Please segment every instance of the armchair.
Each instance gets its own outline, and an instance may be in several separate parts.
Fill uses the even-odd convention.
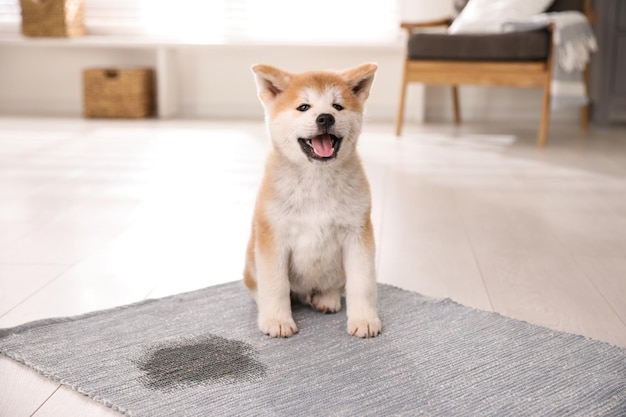
[[[400,27],[408,32],[408,39],[402,74],[400,94],[395,124],[396,135],[400,136],[403,123],[406,89],[408,83],[451,85],[454,122],[458,125],[461,121],[458,86],[464,84],[488,86],[506,86],[526,88],[542,88],[542,98],[541,113],[537,137],[538,146],[542,146],[546,144],[550,110],[550,89],[552,69],[552,27],[525,32],[516,32],[485,34],[456,34],[420,32],[419,29],[440,26],[450,26],[452,17],[429,22],[402,22]],[[582,12],[591,20],[590,0],[555,0],[547,12],[574,10]],[[588,105],[581,108],[581,128],[586,129],[588,121]]]

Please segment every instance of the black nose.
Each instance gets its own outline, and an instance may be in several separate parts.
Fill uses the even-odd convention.
[[[317,117],[316,122],[316,123],[319,127],[323,128],[327,128],[326,129],[334,125],[335,121],[333,115],[329,114],[321,114]]]

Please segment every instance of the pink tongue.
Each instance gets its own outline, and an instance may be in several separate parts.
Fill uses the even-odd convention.
[[[324,135],[317,136],[311,139],[312,146],[316,154],[321,157],[329,157],[333,155],[334,149],[332,146],[332,140],[330,134],[322,134]]]

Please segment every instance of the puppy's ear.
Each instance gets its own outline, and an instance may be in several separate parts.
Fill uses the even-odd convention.
[[[257,87],[258,97],[264,105],[268,105],[272,103],[287,87],[291,78],[291,74],[278,68],[267,65],[257,64],[252,67],[252,70],[255,75]]]
[[[345,70],[339,74],[340,75],[359,100],[363,103],[368,98],[370,89],[374,79],[374,75],[377,69],[377,65],[372,63],[368,63],[356,67]]]

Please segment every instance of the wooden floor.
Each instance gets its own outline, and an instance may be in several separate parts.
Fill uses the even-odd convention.
[[[626,129],[594,130],[583,136],[573,125],[552,124],[549,145],[542,151],[535,146],[535,122],[526,126],[496,125],[406,127],[403,138],[394,138],[392,125],[366,124],[359,148],[372,186],[379,281],[438,297],[449,297],[463,304],[626,347]],[[61,119],[0,118],[0,328],[48,317],[72,315],[240,279],[252,207],[268,144],[262,122],[157,121],[114,122]],[[5,358],[0,358],[0,416],[112,416],[118,414]]]

